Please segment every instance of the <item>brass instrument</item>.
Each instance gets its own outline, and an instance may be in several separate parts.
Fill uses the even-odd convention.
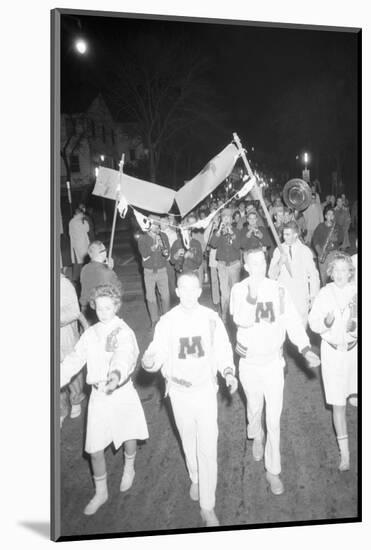
[[[328,254],[330,251],[330,247],[331,241],[335,228],[335,221],[334,221],[327,237],[321,253],[318,259],[320,263],[324,263]]]
[[[307,182],[299,178],[295,178],[288,181],[285,185],[283,189],[283,200],[288,207],[294,210],[301,211],[306,209],[310,205],[312,198],[312,193],[310,188]]]
[[[179,260],[177,264],[176,265],[176,270],[178,273],[182,273],[184,268],[185,258],[185,252],[184,254],[179,256]]]
[[[175,268],[178,273],[182,273],[184,268],[185,258],[186,248],[182,232],[180,231],[179,233],[181,241],[182,241],[182,247],[184,251],[184,253],[183,254],[179,256],[179,261],[178,259],[176,266],[175,264]]]
[[[156,236],[156,243],[161,252],[163,256],[167,258],[169,255],[169,250],[164,241],[162,237],[161,232],[159,232]]]
[[[233,240],[234,240],[234,232],[231,224],[221,221],[221,222],[217,231],[218,234],[226,237],[229,245],[231,245]]]

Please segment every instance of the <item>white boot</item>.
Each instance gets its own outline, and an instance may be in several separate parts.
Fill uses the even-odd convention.
[[[338,436],[337,439],[339,447],[340,453],[340,459],[339,470],[342,471],[346,471],[350,469],[349,445],[348,439],[348,435],[343,435],[345,436]]]
[[[123,475],[121,480],[120,489],[121,492],[124,492],[130,489],[133,483],[135,475],[134,465],[136,453],[129,455],[124,451],[125,461]]]
[[[252,451],[253,457],[255,461],[261,461],[264,455],[264,435],[262,431],[260,435],[260,436],[254,438],[253,440]]]
[[[354,407],[358,407],[358,398],[356,394],[355,396],[353,396],[349,397],[349,404],[353,406]]]
[[[192,482],[190,489],[190,496],[191,500],[196,501],[200,500],[199,499],[199,487],[198,483],[194,483]]]
[[[215,513],[214,509],[210,510],[202,509],[201,507],[201,516],[206,525],[206,527],[212,527],[219,526],[220,524],[218,519]]]
[[[284,491],[284,486],[279,476],[271,473],[272,472],[266,471],[266,478],[270,485],[271,492],[275,495],[281,495]]]
[[[95,482],[96,492],[94,496],[85,508],[83,513],[86,515],[91,515],[95,514],[98,509],[108,500],[107,479],[107,473],[99,477],[93,476]]]

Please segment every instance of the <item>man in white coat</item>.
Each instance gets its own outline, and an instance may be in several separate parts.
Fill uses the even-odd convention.
[[[283,253],[276,247],[270,265],[268,275],[271,279],[277,280],[287,288],[304,325],[307,326],[308,314],[309,310],[314,299],[318,293],[320,288],[320,281],[318,272],[314,263],[313,255],[309,247],[303,244],[298,237],[299,231],[296,222],[292,221],[284,225],[283,234],[284,242],[282,245]],[[287,264],[291,270],[291,276],[288,270]]]

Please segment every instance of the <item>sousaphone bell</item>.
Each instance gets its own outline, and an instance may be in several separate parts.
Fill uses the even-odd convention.
[[[310,188],[308,184],[305,180],[299,178],[295,178],[288,181],[285,185],[283,189],[283,198],[285,205],[294,210],[303,211],[310,205],[312,197],[312,193]]]

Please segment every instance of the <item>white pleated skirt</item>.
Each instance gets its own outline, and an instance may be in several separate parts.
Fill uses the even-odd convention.
[[[131,380],[128,383],[114,391],[111,395],[107,395],[103,392],[96,390],[93,386],[89,401],[88,410],[86,439],[85,446],[85,451],[90,454],[104,449],[113,442],[116,449],[120,447],[123,442],[134,439],[144,440],[149,437],[147,425],[143,409],[137,392]]]
[[[330,346],[326,341],[322,340],[321,349],[322,376],[325,390],[326,402],[331,405],[344,406],[349,395],[357,393],[357,345],[349,351],[339,351]]]

